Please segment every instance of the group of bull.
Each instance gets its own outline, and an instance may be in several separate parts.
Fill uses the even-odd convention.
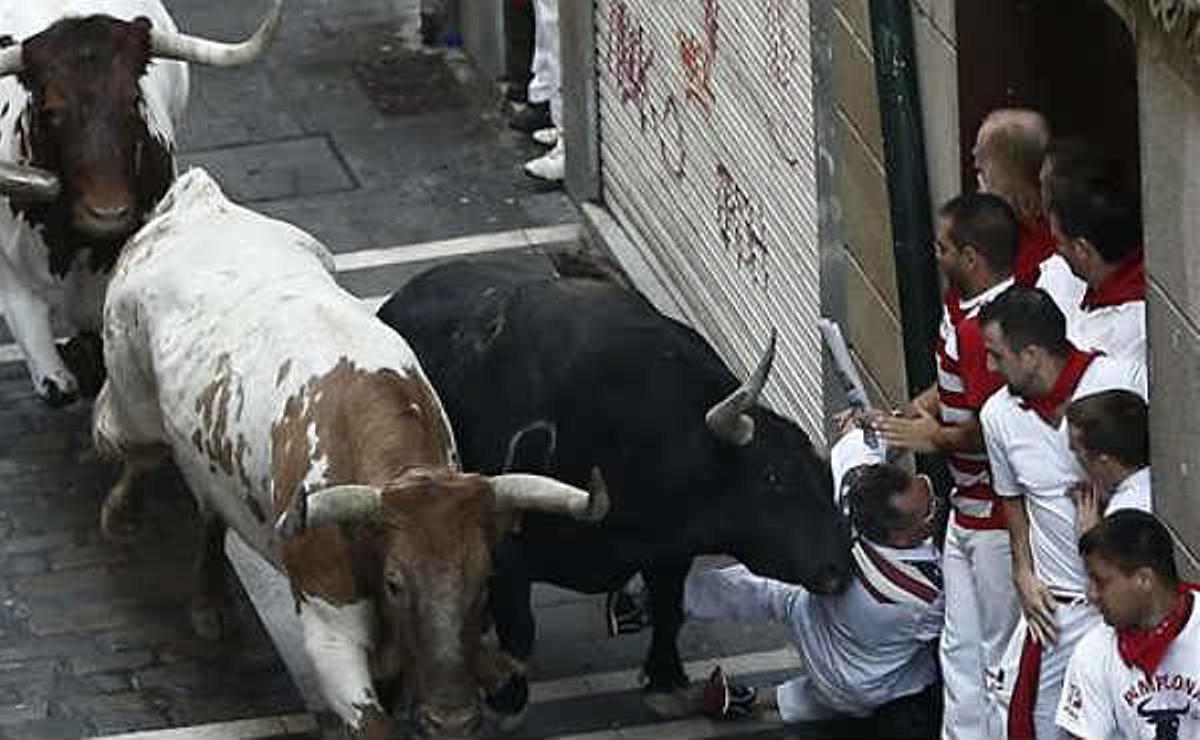
[[[202,533],[191,616],[198,633],[215,638],[223,631],[222,537],[230,527],[289,578],[308,653],[327,703],[357,735],[381,739],[397,731],[460,737],[519,723],[528,702],[527,664],[535,642],[530,586],[538,580],[589,593],[613,590],[639,572],[648,586],[654,634],[644,669],[652,696],[679,695],[688,685],[676,645],[684,579],[695,555],[730,554],[758,573],[824,593],[842,589],[851,577],[848,532],[831,502],[829,468],[800,427],[756,402],[770,369],[773,345],[744,385],[696,332],[659,314],[642,296],[613,281],[482,262],[445,264],[412,280],[374,315],[335,282],[331,254],[307,232],[232,203],[202,169],[176,176],[174,135],[187,98],[187,63],[229,66],[251,62],[263,52],[279,25],[281,0],[243,44],[225,44],[181,35],[158,0],[18,0],[0,5],[0,32],[9,35],[0,55],[0,240],[0,297],[11,332],[24,353],[36,393],[53,406],[74,401],[81,387],[55,346],[49,315],[52,292],[65,290],[67,316],[80,332],[101,332],[106,378],[94,405],[95,448],[122,468],[101,509],[101,529],[110,540],[129,541],[140,532],[140,475],[168,459],[180,469],[198,504]]]

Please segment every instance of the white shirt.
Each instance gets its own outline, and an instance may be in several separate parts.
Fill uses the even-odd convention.
[[[1030,542],[1036,575],[1057,595],[1070,597],[1082,595],[1086,590],[1086,576],[1078,553],[1074,505],[1066,493],[1073,483],[1087,478],[1069,447],[1067,424],[1064,416],[1057,428],[1049,426],[1034,410],[1022,408],[1020,399],[1004,386],[984,404],[981,417],[995,492],[1002,497],[1024,496],[1030,523]],[[1108,389],[1127,389],[1147,397],[1146,369],[1143,364],[1100,356],[1091,363],[1080,379],[1071,401]]]
[[[1068,336],[1077,347],[1084,350],[1098,349],[1113,357],[1123,357],[1143,363],[1147,363],[1146,322],[1146,306],[1144,300],[1134,300],[1119,305],[1098,307],[1088,310],[1077,308],[1068,324]]]
[[[1069,663],[1056,718],[1058,726],[1079,737],[1094,740],[1118,737],[1151,740],[1161,737],[1195,740],[1200,739],[1200,599],[1196,599],[1189,622],[1172,643],[1153,676],[1148,677],[1139,669],[1128,666],[1119,655],[1115,630],[1105,624],[1097,624],[1079,643]],[[1177,734],[1166,730],[1159,736],[1153,719],[1158,715],[1160,724],[1177,722]]]
[[[808,596],[791,620],[798,637],[798,646],[811,678],[834,710],[860,716],[895,698],[918,692],[937,679],[936,655],[930,644],[940,633],[944,618],[944,598],[940,589],[933,600],[926,603],[891,590],[896,603],[883,603],[866,588],[861,576],[844,593],[833,596]],[[846,434],[831,450],[836,496],[840,495],[843,476],[853,467],[884,461],[885,450],[881,440],[877,450],[865,446],[861,430]],[[939,572],[940,554],[929,539],[916,548],[898,549],[872,544],[875,550],[899,568]]]
[[[1126,477],[1114,490],[1104,511],[1105,517],[1120,509],[1135,509],[1148,512],[1152,511],[1151,480],[1150,469],[1147,465]]]
[[[1054,254],[1043,261],[1039,266],[1040,272],[1035,286],[1047,292],[1066,317],[1069,339],[1082,349],[1086,348],[1077,342],[1072,334],[1072,328],[1078,323],[1077,314],[1081,311],[1080,305],[1088,285],[1073,273],[1065,259],[1060,254]]]

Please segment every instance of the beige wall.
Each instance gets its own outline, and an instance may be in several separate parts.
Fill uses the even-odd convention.
[[[874,70],[867,0],[836,0],[833,28],[834,80],[837,103],[836,128],[838,159],[837,173],[841,207],[841,231],[846,251],[846,334],[865,373],[864,379],[876,400],[890,405],[905,400],[906,392],[903,347],[884,162],[882,134]]]
[[[1150,287],[1148,296],[1151,393],[1151,422],[1155,507],[1190,552],[1192,574],[1200,573],[1200,359],[1200,72],[1200,56],[1189,60],[1167,42],[1156,20],[1150,17],[1143,2],[1130,2],[1125,6],[1137,31],[1139,106],[1144,231]]]

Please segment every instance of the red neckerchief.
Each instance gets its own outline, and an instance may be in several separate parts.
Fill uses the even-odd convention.
[[[1039,219],[1033,227],[1020,224],[1018,247],[1013,272],[1015,283],[1027,287],[1034,287],[1040,276],[1040,266],[1043,261],[1053,255],[1056,250],[1056,241],[1045,219]]]
[[[1119,263],[1116,271],[1104,283],[1094,290],[1090,286],[1086,291],[1081,302],[1081,309],[1090,310],[1102,307],[1115,306],[1145,298],[1145,274],[1142,249],[1139,247]]]
[[[1173,641],[1180,633],[1190,618],[1195,600],[1192,592],[1200,589],[1200,585],[1181,583],[1179,587],[1179,596],[1168,614],[1153,628],[1128,627],[1116,629],[1119,654],[1127,666],[1139,668],[1147,675],[1152,675],[1164,657],[1166,652]]]
[[[1022,398],[1021,407],[1025,409],[1032,409],[1049,425],[1056,426],[1056,410],[1068,400],[1075,390],[1082,376],[1094,359],[1102,353],[1098,351],[1092,352],[1084,352],[1072,347],[1065,364],[1049,393],[1035,398]]]
[[[956,289],[950,286],[943,295],[944,304],[949,316],[952,326],[956,326],[965,317],[965,313],[961,307],[961,298]]]

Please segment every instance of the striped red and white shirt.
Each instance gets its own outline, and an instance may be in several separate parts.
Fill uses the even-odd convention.
[[[960,424],[976,418],[985,401],[1005,383],[1001,375],[988,371],[982,331],[977,318],[980,309],[1014,283],[1010,277],[968,300],[961,300],[953,290],[947,293],[940,326],[937,353],[939,416],[943,424]],[[1003,512],[992,489],[990,471],[986,451],[975,452],[953,452],[946,455],[947,466],[955,486],[951,500],[955,510],[955,521],[966,529],[986,530],[1004,529],[1006,525]]]

